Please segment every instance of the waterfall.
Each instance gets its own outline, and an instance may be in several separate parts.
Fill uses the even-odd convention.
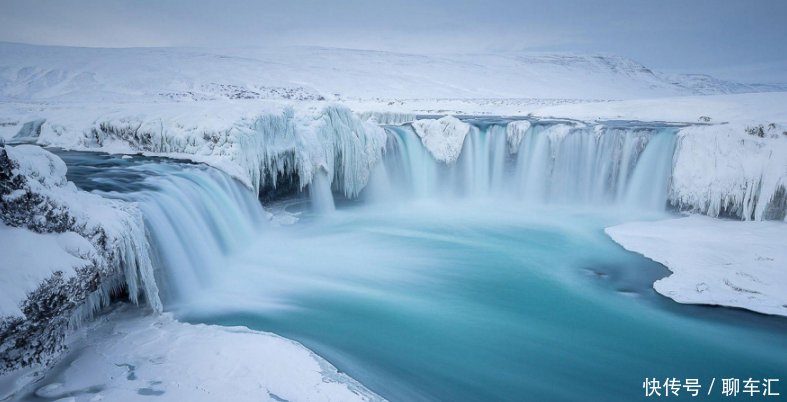
[[[331,181],[327,172],[321,170],[315,173],[308,188],[312,206],[312,210],[318,214],[326,214],[335,210],[335,206],[332,192],[331,191]]]
[[[502,197],[526,203],[559,203],[605,205],[615,204],[638,209],[663,209],[666,203],[675,142],[675,129],[667,127],[589,126],[568,122],[536,121],[517,125],[527,127],[520,141],[512,141],[506,124],[474,125],[465,139],[460,156],[455,163],[438,162],[424,147],[410,126],[386,127],[388,137],[381,171],[372,175],[369,190],[372,199],[388,199],[403,195],[419,198],[469,197],[473,198]]]
[[[645,209],[657,209],[664,208],[668,195],[668,185],[672,171],[672,157],[676,142],[676,136],[666,132],[661,132],[654,137],[641,155],[630,180],[625,198],[625,203],[630,206],[636,206]]]
[[[148,173],[144,181],[144,185],[129,192],[109,192],[104,195],[135,202],[142,212],[154,254],[153,258],[156,269],[156,278],[164,300],[170,306],[200,294],[201,290],[214,281],[219,280],[221,272],[215,268],[221,266],[222,259],[254,237],[267,221],[265,212],[258,200],[251,191],[236,180],[212,168],[158,164],[149,164],[138,167]]]

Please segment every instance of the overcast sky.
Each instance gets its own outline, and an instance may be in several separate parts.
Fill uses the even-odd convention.
[[[787,82],[787,0],[561,0],[521,1],[511,0],[289,0],[275,1],[137,0],[0,0],[0,41],[61,45],[112,47],[147,46],[192,46],[233,47],[279,45],[309,45],[418,52],[477,52],[502,50],[596,52],[610,53],[629,57],[655,69],[672,72],[705,73],[746,82]]]

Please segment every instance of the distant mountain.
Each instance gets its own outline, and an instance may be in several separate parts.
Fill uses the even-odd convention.
[[[721,80],[705,75],[668,75],[655,72],[636,62],[622,57],[601,55],[501,53],[420,55],[374,51],[305,47],[232,49],[166,48],[123,48],[119,49],[58,47],[0,43],[0,101],[54,101],[77,102],[110,101],[187,101],[221,99],[274,99],[307,100],[347,98],[534,98],[623,99],[670,96],[720,94],[785,90],[784,86],[742,84]]]
[[[696,94],[703,95],[731,94],[742,93],[770,92],[779,91],[787,91],[787,84],[745,84],[722,80],[706,74],[680,74],[678,75],[663,75],[663,78],[671,82],[675,85],[684,88]]]

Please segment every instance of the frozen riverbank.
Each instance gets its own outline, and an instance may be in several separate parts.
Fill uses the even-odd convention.
[[[737,307],[767,314],[787,316],[787,295],[783,292],[787,287],[787,249],[784,244],[787,237],[787,224],[779,222],[750,222],[730,221],[692,215],[688,217],[654,222],[634,222],[612,227],[605,230],[610,237],[626,249],[643,255],[664,265],[672,271],[672,275],[655,282],[654,287],[656,291],[681,303],[704,304]]]
[[[165,400],[211,401],[229,399],[236,401],[378,401],[382,399],[337,370],[327,362],[300,344],[269,333],[250,330],[244,327],[224,327],[186,324],[176,321],[170,314],[144,315],[134,307],[123,305],[70,337],[68,354],[38,382],[26,384],[34,378],[27,369],[0,379],[0,400],[8,395],[7,391],[21,390],[17,396],[32,395],[49,400],[61,398],[71,401],[124,401],[149,400],[150,396],[163,396]]]

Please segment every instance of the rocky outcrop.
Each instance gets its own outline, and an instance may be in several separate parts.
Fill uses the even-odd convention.
[[[161,309],[141,213],[133,205],[117,200],[110,200],[79,190],[65,178],[66,166],[57,156],[37,146],[25,145],[14,147],[0,145],[0,219],[5,226],[22,229],[37,233],[70,233],[83,239],[91,245],[75,252],[85,263],[76,268],[56,259],[47,263],[53,273],[40,283],[8,283],[7,286],[19,286],[31,289],[23,300],[18,301],[18,310],[6,315],[10,309],[3,309],[5,317],[0,317],[0,373],[23,366],[48,363],[62,351],[64,336],[72,329],[95,312],[108,304],[113,296],[126,296],[136,303],[143,299],[155,310]],[[2,270],[33,269],[27,264],[10,264]],[[30,249],[34,251],[37,245],[29,244]],[[31,275],[15,275],[23,278]]]

